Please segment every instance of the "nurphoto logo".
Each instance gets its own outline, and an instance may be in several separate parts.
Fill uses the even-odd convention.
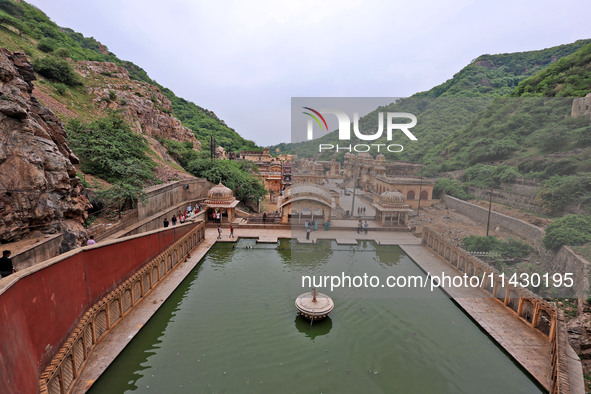
[[[314,137],[314,126],[315,122],[321,129],[328,133],[328,125],[323,114],[331,114],[336,116],[338,122],[339,138],[340,141],[351,141],[351,123],[353,126],[353,133],[356,138],[363,141],[374,141],[382,137],[384,130],[384,112],[378,112],[378,126],[377,131],[369,134],[361,132],[359,126],[359,115],[357,112],[353,113],[353,122],[351,122],[349,115],[342,111],[331,109],[316,110],[310,107],[303,107],[306,111],[302,113],[310,117],[307,122],[307,139],[311,141]],[[393,130],[401,130],[411,141],[417,141],[417,138],[413,135],[409,129],[417,125],[417,119],[415,115],[409,113],[399,112],[386,112],[386,137],[387,141],[392,141]],[[385,148],[388,152],[402,152],[403,146],[399,144],[361,144],[340,146],[332,144],[319,144],[319,152],[334,150],[338,151],[342,150],[360,152],[368,152],[374,147],[379,153],[381,148]],[[401,119],[407,119],[411,122],[399,123],[395,123],[395,119],[399,121]]]

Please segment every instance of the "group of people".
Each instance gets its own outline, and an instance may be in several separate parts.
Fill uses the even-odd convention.
[[[220,212],[219,211],[215,211],[217,212],[214,212],[212,218],[215,224],[216,223],[221,224],[221,221],[222,217]]]
[[[358,234],[364,231],[365,234],[369,233],[368,232],[368,228],[369,226],[367,220],[363,224],[361,218],[358,223],[357,230],[357,232]]]
[[[229,230],[230,228],[230,233],[229,238],[234,238],[234,229],[232,223],[230,223]],[[218,238],[216,239],[221,239],[222,237],[222,229],[221,225],[218,225]]]
[[[367,207],[358,207],[357,209],[357,213],[358,215],[365,214],[366,208]]]
[[[199,212],[201,208],[198,203],[193,207],[189,204],[184,212],[179,210],[178,214],[174,214],[169,222],[167,218],[164,218],[163,223],[163,227],[167,227],[172,223],[173,226],[180,222],[181,224],[185,222],[187,218]]]

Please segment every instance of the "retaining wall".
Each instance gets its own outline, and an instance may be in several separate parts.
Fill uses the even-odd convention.
[[[198,200],[207,197],[207,193],[214,185],[205,179],[200,178],[180,181],[171,182],[164,184],[151,187],[144,190],[147,195],[147,200],[143,203],[139,203],[137,208],[138,214],[138,220],[142,220],[169,209],[185,201]]]
[[[536,247],[540,254],[542,263],[547,271],[573,274],[575,296],[579,298],[585,298],[589,296],[589,278],[591,270],[591,263],[574,252],[571,248],[564,246],[560,248],[558,252],[554,252],[543,247],[542,242],[544,235],[544,230],[540,228],[521,220],[493,211],[491,215],[490,229],[493,230],[498,226],[503,230],[513,234],[525,240]],[[456,198],[448,196],[444,196],[440,199],[448,208],[452,209],[481,223],[486,224],[488,214],[488,210],[484,208]]]
[[[60,232],[59,234],[55,234],[33,246],[30,248],[12,256],[11,257],[14,267],[19,271],[36,264],[54,257],[58,255],[63,236]]]
[[[522,220],[518,219],[496,212],[492,211],[490,219],[490,227],[491,231],[498,227],[504,231],[512,233],[524,239],[533,244],[536,248],[540,248],[544,233],[543,229],[537,227]],[[441,200],[448,208],[452,209],[481,223],[486,224],[488,216],[488,209],[470,203],[447,195],[442,195]]]
[[[0,360],[0,393],[37,393],[39,374],[49,363],[74,329],[83,314],[103,297],[139,270],[147,263],[194,228],[197,224],[187,224],[161,231],[153,232],[76,249],[18,272],[0,281]]]

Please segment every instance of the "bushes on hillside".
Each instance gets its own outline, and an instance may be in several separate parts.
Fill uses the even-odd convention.
[[[555,221],[547,227],[542,243],[547,249],[556,250],[565,245],[581,245],[591,241],[591,216],[575,215],[567,215]]]
[[[442,192],[444,192],[448,195],[464,200],[470,199],[471,197],[467,192],[467,186],[461,182],[457,180],[444,178],[441,178],[436,181],[433,191],[433,194],[439,198]]]
[[[251,173],[253,169],[253,163],[241,161],[222,160],[198,159],[190,162],[187,167],[187,170],[196,176],[205,178],[213,183],[221,182],[226,186],[233,190],[236,198],[243,201],[245,200],[256,201],[261,197],[265,195],[266,191],[263,184],[256,176]]]
[[[83,123],[77,119],[73,120],[67,126],[69,141],[74,152],[80,157],[83,171],[97,176],[112,183],[122,182],[139,187],[154,177],[152,169],[155,165],[147,155],[148,146],[143,137],[134,133],[119,114],[113,114],[88,124]]]
[[[511,239],[507,241],[503,241],[493,236],[469,236],[463,240],[466,250],[473,252],[496,252],[504,258],[521,259],[527,257],[530,253],[534,251],[533,247],[517,240]]]
[[[548,212],[555,212],[560,211],[566,204],[589,204],[591,201],[591,177],[587,174],[578,174],[580,175],[561,176],[555,175],[544,182],[536,197],[541,203],[544,209]]]
[[[65,59],[55,56],[50,55],[42,58],[38,58],[33,61],[33,70],[46,78],[64,83],[70,86],[73,86],[81,84],[78,74],[73,69],[70,63]]]
[[[464,179],[472,184],[476,186],[483,187],[497,186],[501,183],[504,182],[510,183],[517,177],[521,176],[521,175],[516,167],[501,165],[496,166],[479,163],[467,169],[464,174]]]

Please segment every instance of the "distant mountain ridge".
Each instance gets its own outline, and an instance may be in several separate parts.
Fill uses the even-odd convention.
[[[435,153],[428,153],[440,151],[435,148],[453,134],[470,124],[489,104],[496,97],[506,96],[515,92],[520,83],[528,78],[532,78],[563,57],[571,55],[591,44],[590,39],[540,50],[506,54],[480,56],[457,73],[449,80],[427,91],[418,93],[408,98],[402,99],[391,105],[382,107],[360,119],[360,130],[375,130],[377,126],[377,111],[410,112],[419,117],[419,123],[412,129],[420,143],[406,145],[403,152],[386,155],[389,160],[403,160],[420,163],[429,163]],[[338,144],[338,137],[335,131],[315,140],[293,144],[281,144],[271,147],[271,151],[286,153],[294,153],[304,157],[316,156],[323,159],[330,157],[332,153],[318,154],[318,143]],[[344,151],[336,155],[337,160],[343,159]],[[388,143],[383,137],[374,143]]]
[[[164,115],[174,116],[194,133],[196,138],[202,143],[209,142],[210,136],[214,136],[218,144],[226,149],[237,150],[243,149],[250,150],[259,149],[254,142],[245,139],[229,127],[212,112],[175,95],[171,90],[162,86],[150,78],[145,70],[131,62],[120,59],[104,45],[93,38],[89,38],[69,28],[63,28],[56,25],[39,9],[23,1],[0,0],[0,45],[12,51],[24,51],[32,61],[49,56],[61,57],[76,62],[83,61],[110,62],[127,70],[129,79],[146,83],[155,87],[170,101],[171,107]],[[50,87],[60,91],[54,92],[48,91],[56,100],[65,102],[67,107],[76,112],[76,105],[84,106],[85,97],[77,92],[66,99],[61,95],[70,93],[61,86],[55,87],[61,81],[49,78],[47,82]],[[92,113],[91,108],[85,108],[82,113],[91,118],[98,114]],[[116,77],[112,75],[102,75],[108,77]]]

